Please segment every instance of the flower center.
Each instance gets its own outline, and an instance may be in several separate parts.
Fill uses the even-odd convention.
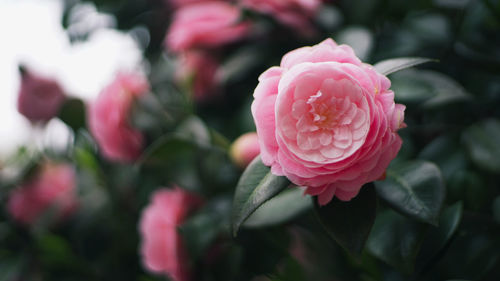
[[[328,130],[335,128],[338,124],[340,120],[339,119],[343,113],[341,109],[338,104],[341,101],[332,96],[328,97],[319,90],[315,95],[309,97],[306,103],[311,106],[309,112],[311,114],[313,123],[316,126],[321,129]]]

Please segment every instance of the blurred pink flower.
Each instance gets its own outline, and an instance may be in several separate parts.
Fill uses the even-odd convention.
[[[327,204],[335,196],[341,200],[349,200],[357,195],[363,184],[380,178],[401,147],[402,141],[397,133],[398,129],[404,127],[404,105],[394,104],[394,93],[389,89],[390,83],[389,79],[375,70],[372,66],[361,62],[355,55],[351,47],[344,45],[337,45],[332,39],[328,39],[313,47],[304,47],[287,53],[283,58],[279,67],[273,67],[264,72],[259,78],[259,84],[255,90],[252,111],[259,137],[262,162],[271,167],[271,171],[277,175],[284,175],[297,185],[307,187],[306,193],[318,196],[318,200],[321,205]]]
[[[166,47],[175,52],[184,51],[194,48],[205,48],[216,47],[239,40],[247,35],[249,31],[249,23],[240,21],[240,10],[235,6],[225,2],[209,1],[184,6],[175,12],[172,23],[167,34],[166,41]]]
[[[60,219],[69,216],[76,208],[77,204],[75,174],[74,170],[70,165],[66,164],[44,163],[31,179],[14,189],[11,194],[7,206],[8,210],[14,219],[26,224],[32,224],[48,210],[52,207],[55,212],[56,218]]]
[[[56,116],[64,102],[66,97],[62,89],[56,81],[48,78],[43,77],[33,72],[22,67],[20,67],[21,75],[21,84],[18,97],[18,111],[28,119],[33,122],[42,121],[47,121]]]
[[[152,196],[152,202],[143,210],[140,222],[139,228],[142,239],[141,252],[143,264],[149,270],[156,273],[162,273],[176,281],[186,281],[191,280],[191,276],[188,256],[182,238],[177,229],[192,211],[200,206],[202,202],[201,198],[194,194],[176,187],[172,189],[161,189],[155,192]]]
[[[133,162],[140,154],[143,147],[143,136],[141,132],[131,127],[129,123],[129,116],[134,99],[147,92],[149,88],[146,78],[139,74],[121,73],[116,76],[115,80],[102,91],[94,103],[90,105],[88,115],[88,123],[90,131],[96,140],[104,156],[110,160],[118,162]]]
[[[230,152],[231,157],[233,160],[239,167],[244,168],[260,153],[260,148],[257,133],[253,132],[248,133],[244,134],[235,140],[231,147]]]
[[[179,8],[185,6],[190,5],[194,3],[205,2],[212,1],[214,0],[165,0],[165,2],[167,2],[172,6],[175,8]]]
[[[218,82],[216,76],[219,65],[217,60],[212,55],[207,52],[197,51],[188,51],[183,53],[181,57],[179,69],[177,73],[177,79],[184,83],[188,82],[190,85],[194,100],[200,102],[210,99],[217,91]]]
[[[308,35],[314,32],[311,20],[320,7],[322,0],[241,0],[242,6],[255,11],[275,17],[277,21],[293,29],[297,30],[304,35]]]

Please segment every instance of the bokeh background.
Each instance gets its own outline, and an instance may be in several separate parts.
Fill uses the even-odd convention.
[[[211,45],[192,45],[175,48],[165,41],[181,9],[207,1],[121,0],[0,0],[0,280],[287,280],[500,280],[500,0],[400,0],[221,1],[237,12],[236,24],[246,24],[245,33],[231,41]],[[280,62],[284,54],[299,47],[316,44],[327,38],[352,46],[360,60],[373,64],[393,57],[428,57],[436,61],[390,75],[396,102],[406,105],[405,121],[408,127],[400,131],[405,144],[391,166],[395,169],[417,161],[429,161],[438,167],[437,185],[446,195],[439,212],[439,227],[396,212],[380,198],[375,223],[363,253],[355,258],[335,243],[320,225],[311,200],[297,192],[288,192],[283,200],[249,220],[236,239],[231,236],[229,224],[234,190],[245,166],[255,154],[255,138],[236,146],[238,137],[255,129],[249,107],[259,74]],[[182,209],[183,215],[176,217],[167,240],[177,249],[163,270],[152,270],[141,247],[146,239],[141,227],[141,218],[159,190],[179,190],[201,198],[202,204],[189,199],[176,200],[185,204],[164,211],[163,218]],[[18,105],[24,76],[28,72],[58,84],[66,100],[49,120],[34,121],[19,112]],[[109,157],[96,129],[89,128],[91,107],[102,96],[118,96],[122,93],[135,93],[120,106],[111,101],[100,114],[118,112],[120,126],[142,135],[138,153],[127,142],[129,133],[110,134],[111,146],[122,148],[123,157]],[[11,203],[19,190],[41,190],[38,195],[20,195],[18,204]],[[134,73],[130,78],[118,79],[120,73]],[[71,169],[54,169],[60,164]]]

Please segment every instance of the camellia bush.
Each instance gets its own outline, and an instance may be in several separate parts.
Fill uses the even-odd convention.
[[[55,79],[21,65],[18,110],[36,127],[44,127],[50,119],[59,118],[72,130],[72,139],[64,150],[23,148],[0,165],[0,280],[127,280],[218,281],[241,280],[263,281],[336,280],[390,281],[409,280],[500,280],[500,1],[491,0],[435,1],[357,0],[335,1],[319,0],[93,0],[93,6],[116,19],[116,28],[132,35],[144,52],[141,67],[119,71],[90,103],[69,96]],[[66,1],[62,22],[72,43],[86,40],[93,31],[71,33],[78,21],[75,11],[88,2]]]

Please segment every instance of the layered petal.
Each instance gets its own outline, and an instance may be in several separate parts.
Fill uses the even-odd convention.
[[[360,61],[349,46],[338,45],[330,38],[315,46],[302,48],[292,51],[284,56],[280,67],[274,67],[262,74],[254,94],[255,100],[252,106],[252,111],[257,127],[263,163],[270,166],[272,171],[279,175],[284,175],[297,185],[306,187],[306,193],[317,196],[320,204],[327,204],[335,195],[341,200],[349,200],[358,194],[361,187],[366,183],[380,178],[401,147],[401,140],[396,131],[404,126],[404,105],[394,104],[394,93],[389,90],[390,81],[371,66]]]

